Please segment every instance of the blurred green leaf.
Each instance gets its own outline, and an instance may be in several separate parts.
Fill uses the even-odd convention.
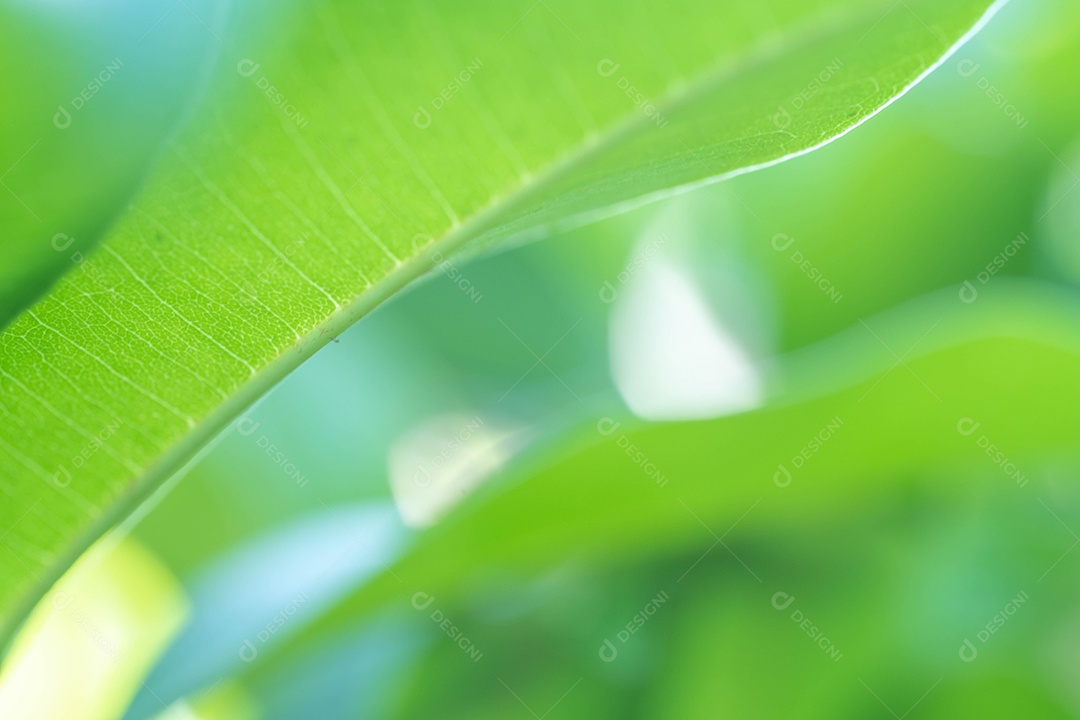
[[[45,291],[57,277],[79,265],[124,207],[162,150],[169,135],[193,109],[206,74],[215,60],[215,29],[223,26],[226,6],[205,0],[190,0],[184,11],[171,0],[109,0],[91,3],[30,2],[7,0],[0,4],[0,18],[7,40],[0,48],[0,62],[11,71],[0,77],[0,98],[17,109],[0,117],[0,277],[0,329]]]
[[[1018,493],[1035,493],[1040,481],[1024,471],[1050,459],[1077,460],[1073,431],[1080,418],[1080,330],[1077,299],[1070,294],[1035,283],[999,279],[971,306],[960,302],[952,290],[919,299],[862,323],[820,344],[789,355],[784,362],[791,389],[775,403],[756,411],[703,422],[636,426],[603,417],[560,445],[521,459],[444,522],[424,533],[408,556],[316,623],[306,641],[379,610],[414,586],[447,599],[460,591],[466,577],[542,569],[567,559],[611,560],[627,556],[648,558],[692,544],[720,546],[722,533],[736,523],[744,532],[760,523],[795,528],[818,527],[855,507],[868,507],[897,484],[910,483],[934,467],[960,472],[980,471],[979,479]],[[930,489],[944,501],[955,501],[966,489],[939,483]]]
[[[227,440],[169,500],[170,509],[144,524],[164,550],[189,556],[190,546],[171,543],[202,498],[274,522],[267,493],[281,494],[279,516],[346,488],[376,493],[385,482],[385,451],[405,429],[444,409],[525,403],[532,427],[547,426],[575,401],[560,384],[551,391],[522,392],[522,386],[553,378],[542,372],[503,395],[526,368],[498,315],[525,338],[556,338],[576,322],[574,330],[545,362],[590,403],[573,409],[603,414],[620,404],[591,402],[607,382],[592,367],[606,359],[605,306],[596,295],[608,280],[621,291],[642,279],[617,277],[634,255],[630,241],[665,236],[669,245],[690,245],[694,284],[702,293],[724,285],[729,267],[766,282],[764,307],[740,308],[765,317],[779,347],[798,348],[851,324],[899,301],[938,287],[957,289],[1022,229],[1032,231],[1031,244],[1004,269],[1007,274],[1041,275],[1040,189],[1071,129],[1055,130],[1073,111],[1024,102],[1031,126],[1019,129],[960,72],[941,72],[919,87],[910,101],[847,141],[768,173],[744,176],[662,211],[671,223],[640,211],[461,269],[484,298],[475,306],[447,276],[412,291],[320,353],[252,414],[313,477],[302,491],[274,482],[274,468],[262,469],[249,438]],[[956,645],[1019,588],[1059,561],[1070,537],[1036,499],[1043,500],[1068,523],[1072,477],[1033,458],[1022,465],[1029,477],[1048,482],[1016,497],[1014,486],[986,484],[1002,472],[991,462],[965,470],[929,467],[906,479],[866,477],[881,491],[873,498],[837,498],[849,518],[830,514],[790,530],[784,519],[763,515],[747,532],[736,526],[724,540],[764,576],[769,571],[793,591],[844,650],[846,661],[835,669],[794,624],[780,624],[763,588],[727,553],[710,553],[680,587],[673,614],[690,603],[684,642],[672,647],[670,623],[650,624],[649,637],[621,654],[612,685],[597,689],[595,645],[613,618],[632,616],[634,607],[591,609],[580,593],[592,583],[596,594],[645,597],[663,584],[636,565],[613,576],[602,568],[633,561],[635,550],[618,551],[540,598],[500,592],[500,586],[530,586],[510,561],[475,575],[467,557],[444,556],[462,570],[446,609],[494,661],[474,668],[452,644],[438,639],[401,694],[402,717],[474,717],[510,698],[493,679],[496,672],[526,696],[558,683],[550,701],[585,674],[585,687],[603,695],[603,716],[715,716],[717,703],[803,717],[865,716],[881,707],[854,675],[860,674],[891,702],[917,699],[948,665],[949,677],[919,709],[922,714],[951,718],[950,704],[977,703],[990,685],[997,705],[1038,700],[1023,688],[1051,687],[1056,680],[1032,671],[1049,638],[1068,631],[1068,562],[1041,583],[1034,624],[1009,632],[977,666],[978,682],[956,656]],[[1014,56],[990,65],[985,58],[1008,37],[1056,36],[1071,26],[1059,8],[1036,29],[1023,22],[1033,8],[1016,6],[947,67],[977,57],[996,81],[1009,76],[1010,88],[1047,85],[1049,100],[1067,93],[1069,58],[1056,56],[1037,67]],[[844,291],[843,303],[833,303],[770,240],[779,229],[797,238],[795,246]],[[678,576],[709,547],[707,536],[659,562]],[[259,697],[280,677],[293,677],[296,651],[282,655],[275,674],[248,678]],[[386,621],[362,605],[338,615],[338,628]],[[910,527],[884,551],[874,543],[889,532],[889,517],[905,517]],[[819,352],[817,368],[835,378],[852,369]],[[503,616],[552,616],[554,607],[566,610],[538,628]],[[984,127],[994,127],[992,152],[975,142]],[[539,451],[547,459],[574,443],[556,442]],[[626,671],[645,662],[630,693]],[[573,703],[577,689],[560,712],[589,715]],[[381,356],[387,364],[374,374],[364,369]],[[689,582],[720,575],[712,589]],[[369,373],[389,381],[368,387]],[[465,327],[454,321],[464,312],[473,320]],[[223,486],[237,499],[222,503]],[[553,556],[560,568],[576,561]],[[1036,514],[1020,527],[1013,519]]]

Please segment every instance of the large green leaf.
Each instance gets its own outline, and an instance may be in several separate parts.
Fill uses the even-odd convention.
[[[963,305],[951,289],[907,303],[783,360],[793,388],[781,401],[749,413],[693,423],[637,424],[603,417],[551,451],[521,460],[489,480],[488,492],[480,493],[439,525],[426,531],[406,556],[371,582],[365,583],[254,672],[271,676],[301,652],[388,607],[404,605],[417,589],[450,601],[479,578],[549,569],[570,559],[615,562],[704,546],[742,563],[725,532],[737,525],[742,533],[779,526],[792,530],[827,527],[861,507],[876,507],[883,495],[917,487],[952,507],[1003,488],[1026,507],[1053,482],[1033,471],[1050,460],[1076,465],[1074,429],[1080,420],[1080,327],[1076,297],[1053,286],[1001,279],[973,305]],[[926,482],[943,470],[951,482]]]
[[[0,444],[3,489],[0,611],[5,635],[85,544],[142,499],[243,408],[343,328],[455,251],[481,247],[499,238],[537,236],[550,227],[577,224],[697,183],[716,181],[811,150],[856,126],[900,95],[989,16],[982,0],[771,2],[720,8],[695,0],[627,8],[615,2],[472,2],[443,7],[433,2],[372,7],[330,2],[247,36],[225,33],[218,67],[203,105],[98,251],[0,336],[0,381],[5,428]],[[239,6],[230,27],[265,26],[264,8]]]

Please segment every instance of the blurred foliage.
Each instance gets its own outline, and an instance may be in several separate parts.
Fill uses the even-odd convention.
[[[173,22],[161,23],[164,14],[175,8],[169,0],[109,0],[95,4],[57,0],[35,3],[14,0],[0,5],[0,23],[11,29],[0,49],[0,60],[9,70],[0,81],[0,95],[19,107],[0,118],[0,140],[4,148],[0,202],[4,230],[0,245],[6,262],[0,267],[0,328],[5,326],[65,272],[79,266],[133,194],[170,135],[198,97],[213,50],[213,29],[209,33],[200,16],[219,27],[221,8],[206,0],[189,0],[189,12],[177,13]]]
[[[833,141],[901,96],[992,17],[1004,0],[906,0],[908,13],[887,11],[883,0],[756,0],[754,8],[685,0],[627,9],[618,0],[545,0],[366,3],[332,0],[309,7],[293,3],[96,0],[73,11],[61,0],[24,5],[25,0],[2,0],[0,9],[18,60],[42,70],[13,79],[0,93],[28,103],[0,128],[0,143],[12,152],[0,204],[0,387],[3,393],[0,474],[8,501],[0,510],[13,553],[0,553],[0,645],[5,646],[30,609],[90,543],[128,515],[242,411],[339,333],[414,281],[502,242],[548,235],[684,191],[779,163]],[[49,116],[44,112],[81,75],[87,84]],[[96,34],[74,49],[73,27]],[[95,62],[104,47],[121,54]],[[693,298],[699,320],[708,312]]]
[[[988,28],[900,103],[841,142],[793,162],[447,271],[386,304],[314,357],[233,425],[138,518],[121,529],[153,552],[183,586],[192,612],[135,697],[126,717],[405,718],[834,718],[1080,718],[1080,618],[1073,594],[1080,526],[1080,313],[1076,291],[1080,200],[1074,69],[1080,66],[1080,5],[1045,0],[1010,4]],[[671,271],[704,300],[717,327],[750,358],[761,387],[751,408],[717,409],[713,419],[667,423],[634,416],[635,397],[617,373],[617,317],[641,291],[665,323],[687,307],[655,290],[658,271]],[[424,504],[409,483],[453,497],[439,521],[404,524],[393,510]],[[978,277],[1021,232],[1029,239],[984,283]],[[797,250],[843,298],[835,302],[791,255]],[[793,459],[836,417],[842,424],[796,467]],[[136,593],[148,580],[136,566],[112,583]],[[644,452],[663,484],[626,451],[622,438]],[[702,343],[692,336],[685,344],[687,377]],[[965,280],[978,292],[965,303]]]

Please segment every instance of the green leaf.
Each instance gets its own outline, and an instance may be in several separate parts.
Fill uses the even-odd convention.
[[[830,526],[860,507],[876,508],[882,496],[916,488],[954,506],[975,489],[958,482],[926,482],[941,470],[1031,497],[1043,484],[1032,470],[1051,460],[1077,462],[1073,430],[1080,419],[1080,382],[1065,379],[1080,377],[1080,308],[1072,294],[1050,285],[1000,278],[971,306],[959,302],[953,289],[914,300],[783,360],[793,388],[782,401],[752,412],[707,421],[639,425],[603,418],[532,458],[521,460],[487,481],[487,488],[438,525],[426,531],[406,556],[377,578],[359,587],[253,673],[271,675],[306,649],[421,589],[450,603],[472,579],[545,570],[568,561],[619,563],[627,558],[648,559],[711,544],[736,524],[743,533],[780,526],[789,531]],[[901,363],[882,343],[906,353]]]
[[[777,0],[729,9],[694,0],[628,8],[616,2],[474,2],[444,6],[429,2],[372,7],[330,2],[270,24],[261,5],[235,8],[204,103],[99,249],[0,336],[0,380],[4,429],[0,442],[0,488],[10,499],[0,512],[6,550],[0,554],[0,615],[4,639],[44,590],[93,538],[124,516],[240,411],[342,329],[455,252],[474,252],[501,238],[527,238],[610,214],[672,192],[757,169],[818,147],[862,122],[903,93],[991,15],[980,0],[886,2]]]
[[[191,12],[170,12],[171,0],[119,0],[59,7],[49,3],[0,3],[0,18],[9,39],[0,49],[0,59],[5,67],[29,70],[5,73],[0,80],[0,97],[17,104],[18,112],[4,113],[0,126],[0,329],[39,296],[56,278],[77,265],[106,230],[140,182],[170,132],[189,111],[214,57],[214,26],[220,27],[223,13],[207,0],[190,0]]]

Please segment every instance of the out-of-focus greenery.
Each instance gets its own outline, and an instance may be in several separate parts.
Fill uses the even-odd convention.
[[[182,57],[174,65],[196,88],[185,121],[169,126],[185,101],[157,102],[173,86],[146,61],[129,82],[111,59],[102,71],[78,53],[43,59],[43,80],[86,72],[88,90],[71,101],[70,124],[38,122],[40,92],[2,141],[20,151],[34,127],[48,136],[14,160],[2,233],[13,277],[3,277],[0,324],[65,268],[71,271],[0,333],[5,429],[0,445],[0,469],[10,501],[0,512],[16,555],[0,554],[0,645],[5,645],[21,618],[90,542],[127,515],[246,407],[340,331],[443,261],[506,240],[542,236],[689,188],[779,162],[833,140],[896,99],[994,14],[990,0],[910,0],[906,13],[891,12],[881,0],[762,0],[753,12],[698,0],[680,0],[629,11],[613,0],[527,2],[321,3],[312,8],[249,2],[168,5],[153,23],[112,0],[101,0],[98,22],[111,23],[117,46],[169,56],[174,12],[184,30],[205,36],[189,50],[197,58],[209,35],[212,51],[201,74]],[[56,138],[74,127],[79,172],[64,178],[83,193],[50,192]],[[32,38],[58,7],[0,5],[16,32],[26,23]],[[111,86],[113,72],[140,107],[87,105]],[[40,217],[20,194],[29,191],[30,203],[48,194],[51,209]],[[88,203],[96,206],[98,219],[67,228]],[[143,185],[131,203],[118,202],[140,177]],[[136,120],[147,104],[160,122]],[[138,89],[148,71],[154,79],[152,92]],[[167,127],[157,162],[150,150]],[[78,251],[101,239],[92,259]],[[98,171],[103,144],[110,171]]]
[[[1012,3],[976,38],[897,105],[836,144],[800,159],[493,257],[454,266],[391,301],[322,350],[237,421],[145,508],[90,554],[106,569],[81,576],[116,596],[86,601],[82,625],[47,603],[19,641],[47,656],[59,642],[39,627],[45,617],[85,642],[107,612],[148,595],[173,612],[147,618],[132,610],[112,638],[142,637],[132,650],[46,671],[60,689],[99,665],[114,668],[106,708],[133,696],[126,718],[595,718],[1080,718],[1080,623],[1074,590],[1080,540],[1080,299],[1076,292],[1080,207],[1080,131],[1073,87],[1080,62],[1080,8],[1057,0]],[[0,687],[10,693],[18,661],[8,663]]]
[[[221,30],[223,8],[207,0],[185,0],[190,12],[176,13],[171,22],[160,22],[172,3],[167,0],[112,0],[90,3],[50,0],[40,3],[11,0],[0,5],[0,21],[7,31],[0,52],[0,62],[9,70],[0,81],[0,92],[10,110],[0,118],[0,140],[3,150],[0,195],[3,235],[0,239],[0,328],[6,325],[59,276],[83,261],[97,240],[112,223],[183,118],[190,113],[215,55],[213,26]]]

